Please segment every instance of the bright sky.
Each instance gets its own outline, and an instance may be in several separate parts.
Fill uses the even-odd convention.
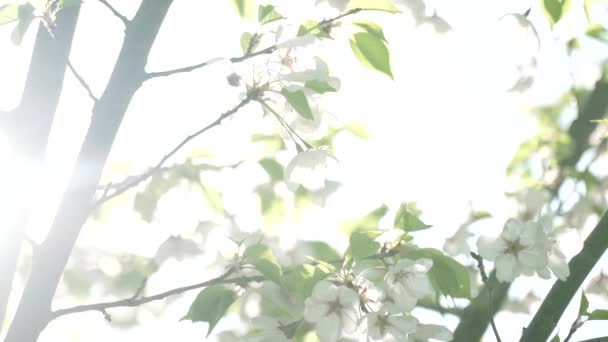
[[[538,76],[532,88],[524,93],[506,93],[501,55],[506,53],[498,38],[498,18],[509,12],[524,13],[531,1],[435,1],[437,12],[455,28],[449,35],[438,35],[427,28],[416,28],[407,13],[397,16],[373,13],[365,18],[378,18],[389,41],[395,81],[362,68],[349,51],[347,36],[338,36],[334,44],[325,43],[316,51],[328,64],[333,74],[342,80],[342,89],[325,103],[337,122],[359,121],[368,129],[371,139],[363,141],[345,134],[337,138],[335,148],[342,188],[321,208],[308,209],[299,222],[285,222],[295,234],[291,238],[328,240],[341,249],[346,246],[342,235],[326,227],[337,227],[341,222],[367,212],[386,202],[394,207],[402,201],[416,201],[433,230],[416,235],[418,245],[441,248],[444,239],[452,234],[466,217],[470,200],[476,209],[489,211],[496,217],[485,222],[484,232],[500,230],[506,218],[513,215],[516,207],[503,194],[514,189],[515,182],[505,179],[505,169],[521,141],[533,134],[536,122],[527,112],[529,108],[556,100],[571,83],[568,58],[562,47],[566,30],[559,27],[551,33],[535,2],[530,18],[539,32],[541,43]],[[237,103],[239,94],[225,84],[228,67],[223,62],[202,70],[147,82],[134,98],[114,146],[106,179],[138,172],[155,163],[179,141]],[[232,57],[240,54],[239,37],[244,30],[256,30],[256,25],[240,20],[227,1],[175,1],[156,41],[147,70],[158,71],[197,63],[216,57]],[[130,205],[115,209],[105,223],[89,223],[79,242],[80,247],[92,246],[110,252],[152,256],[167,237],[190,231],[203,213],[189,195],[173,194],[174,205],[161,207],[158,219],[149,226],[130,213]],[[30,225],[29,235],[38,242],[44,237],[89,121],[92,102],[69,71],[50,141],[46,179],[41,182],[37,213]],[[40,341],[125,341],[177,339],[181,341],[199,341],[206,328],[186,322],[176,323],[193,297],[187,296],[165,307],[153,303],[139,313],[140,326],[123,332],[111,327],[96,313],[69,316],[52,323]],[[102,93],[121,44],[122,26],[97,0],[85,0],[70,59],[98,96]],[[259,151],[250,144],[250,135],[277,124],[261,117],[259,107],[250,106],[214,132],[193,142],[184,152],[197,148],[213,149],[220,163],[243,160],[255,162]],[[36,31],[31,27],[21,47],[14,47],[9,40],[12,25],[0,26],[0,110],[8,110],[18,104]],[[194,261],[168,262],[152,280],[147,291],[152,293],[208,278],[216,269],[197,274],[191,268],[210,264],[214,260],[209,256]],[[591,85],[598,74],[595,62],[608,55],[607,51],[595,46],[590,53],[579,56],[573,63],[578,82]],[[234,201],[226,204],[242,208],[244,223],[254,209],[251,188],[254,181],[245,180],[224,189]],[[295,21],[323,16],[306,1],[276,1],[282,14]],[[509,319],[519,327],[527,323],[526,315],[498,316],[506,342],[518,338],[519,330],[507,328]],[[131,18],[139,1],[110,1],[118,10]],[[584,31],[575,12],[567,22],[574,32]],[[598,336],[587,326],[576,335],[580,339]],[[535,282],[541,297],[552,282]],[[78,299],[62,298],[57,307],[78,303]],[[291,150],[278,157],[286,163],[296,152]],[[218,331],[231,327],[230,318],[217,326]],[[519,297],[526,293],[525,286],[514,286]],[[223,181],[228,187],[235,177]],[[104,263],[111,273],[112,262]]]

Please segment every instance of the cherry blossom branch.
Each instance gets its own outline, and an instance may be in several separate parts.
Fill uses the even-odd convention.
[[[101,3],[112,12],[112,14],[122,21],[125,26],[128,26],[130,22],[126,17],[119,12],[106,0],[97,0]]]
[[[583,249],[569,262],[568,266],[571,273],[565,281],[557,280],[554,284],[533,318],[529,326],[523,332],[520,342],[544,341],[548,339],[550,334],[554,329],[567,306],[571,301],[576,292],[592,269],[602,256],[608,247],[608,212],[603,215],[601,219],[584,243]]]
[[[204,62],[184,67],[164,71],[147,73],[145,80],[147,80],[158,77],[164,77],[182,73],[190,72],[207,66],[216,62],[222,59],[214,58]],[[239,63],[260,55],[270,54],[279,48],[280,44],[275,44],[255,52],[251,52],[251,43],[246,52],[240,56],[234,57],[227,59],[234,64]],[[354,8],[332,18],[323,20],[314,26],[305,31],[304,34],[308,33],[316,29],[326,27],[343,18],[366,10],[362,8]]]
[[[214,127],[220,125],[223,120],[235,114],[243,107],[255,99],[258,95],[256,91],[251,91],[241,102],[231,109],[223,113],[214,121],[210,124],[188,136],[175,146],[171,151],[161,158],[157,164],[146,172],[138,176],[134,179],[111,193],[106,193],[94,203],[93,208],[96,208],[103,203],[111,199],[116,197],[144,181],[159,171],[163,167],[164,163],[176,153],[185,145],[192,140],[202,134]],[[108,192],[107,190],[103,192]]]
[[[477,263],[483,283],[487,286],[488,292],[487,290],[489,303],[488,307],[489,313],[489,320],[494,334],[496,338],[497,342],[502,342],[498,332],[494,319],[494,313],[492,297],[492,289],[489,283],[489,279],[486,273],[482,257],[472,251],[470,254],[477,262]]]
[[[77,80],[81,85],[87,92],[89,97],[95,102],[97,102],[99,98],[95,96],[87,82],[84,79],[77,71],[74,67],[69,59],[67,61],[67,65],[70,70]]]

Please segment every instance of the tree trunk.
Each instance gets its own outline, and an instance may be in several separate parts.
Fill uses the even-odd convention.
[[[104,93],[94,106],[90,126],[81,149],[69,184],[47,238],[37,250],[33,260],[32,271],[14,320],[8,332],[5,342],[35,342],[50,318],[52,300],[64,269],[80,231],[90,214],[94,194],[116,134],[131,100],[145,78],[145,68],[152,45],[173,0],[143,0],[134,18],[127,26],[122,47],[114,69]]]

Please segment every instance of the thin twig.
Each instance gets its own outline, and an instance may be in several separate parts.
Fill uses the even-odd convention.
[[[89,97],[95,102],[97,102],[99,98],[95,96],[87,82],[84,79],[77,71],[74,67],[69,59],[68,58],[67,65],[68,67],[78,81],[81,85],[87,92]]]
[[[49,320],[50,321],[62,316],[89,311],[96,311],[105,312],[107,309],[121,307],[135,307],[147,303],[163,299],[168,297],[204,287],[220,284],[239,284],[257,281],[262,281],[264,278],[260,276],[240,277],[230,278],[228,277],[234,273],[234,268],[231,268],[220,276],[204,282],[177,288],[171,290],[147,297],[143,297],[137,298],[131,297],[117,301],[83,305],[58,310],[51,313]]]
[[[483,283],[488,286],[489,308],[489,320],[493,331],[496,338],[497,342],[502,342],[498,332],[494,319],[493,315],[492,294],[492,290],[489,284],[488,277],[485,271],[485,268],[483,264],[483,259],[477,254],[471,251],[471,255],[477,262],[478,268],[479,268]]]
[[[128,26],[129,22],[130,23],[129,19],[128,19],[114,8],[107,0],[97,0],[100,2],[112,12],[114,16],[116,16],[118,19],[122,21],[125,26]]]
[[[208,60],[204,62],[188,66],[165,71],[147,73],[145,80],[147,80],[158,77],[163,77],[181,73],[190,72],[207,66],[216,62],[221,59],[215,58],[214,59]],[[269,54],[275,51],[282,44],[275,44],[254,52],[251,51],[250,46],[242,56],[234,57],[227,59],[234,64],[239,63],[257,56]],[[356,8],[347,11],[335,17],[321,21],[316,25],[310,28],[303,33],[308,33],[320,27],[324,27],[338,20],[350,15],[366,10],[361,8]]]
[[[212,128],[221,124],[222,121],[227,118],[238,112],[238,110],[245,106],[257,97],[257,92],[250,92],[245,99],[244,99],[236,106],[220,115],[217,119],[210,124],[188,136],[184,139],[162,158],[160,160],[157,164],[146,172],[138,176],[130,182],[121,187],[109,194],[107,194],[96,201],[93,206],[93,210],[103,203],[121,194],[149,178],[161,169],[165,162],[181,149],[185,145],[192,140]]]

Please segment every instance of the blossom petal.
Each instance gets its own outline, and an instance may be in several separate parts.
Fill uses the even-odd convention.
[[[494,261],[499,254],[501,253],[505,246],[501,239],[495,239],[485,236],[481,236],[477,241],[477,248],[479,253],[483,258],[487,260]]]
[[[317,323],[315,329],[317,336],[321,342],[333,342],[337,341],[341,334],[342,326],[339,317],[334,313],[327,316],[322,320]]]
[[[497,271],[496,275],[498,280],[502,282],[510,282],[519,274],[519,269],[516,258],[512,255],[503,254],[496,258],[495,266]]]
[[[414,332],[417,324],[417,320],[412,317],[404,316],[389,316],[387,319],[390,325],[388,330],[393,336],[398,337]]]
[[[317,322],[321,320],[326,316],[330,309],[328,303],[324,302],[318,302],[308,297],[305,302],[304,317],[307,321],[312,322]]]

